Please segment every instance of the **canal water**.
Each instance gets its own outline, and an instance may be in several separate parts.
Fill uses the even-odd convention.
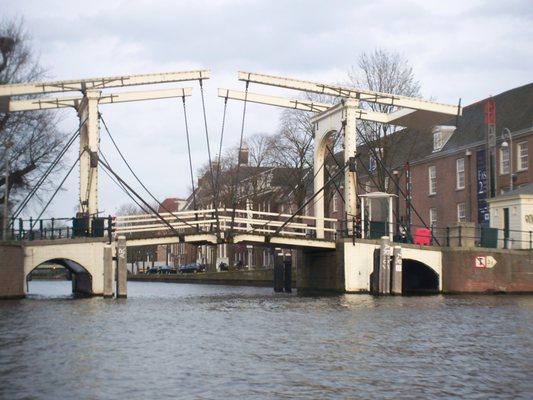
[[[273,293],[270,288],[260,288],[133,282],[128,283],[129,298],[119,300],[98,298],[76,299],[60,294],[70,291],[70,282],[31,281],[31,296],[22,300],[0,301],[0,399],[204,399],[279,398],[440,399],[533,398],[533,296],[476,296],[374,297],[363,295],[311,297]]]

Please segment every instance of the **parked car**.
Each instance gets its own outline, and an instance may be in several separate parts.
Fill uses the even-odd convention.
[[[179,267],[179,272],[182,273],[195,273],[199,271],[199,264],[197,263],[188,263],[190,264],[185,264]]]
[[[151,268],[149,268],[146,273],[147,274],[155,274],[159,273],[159,269],[155,267]]]

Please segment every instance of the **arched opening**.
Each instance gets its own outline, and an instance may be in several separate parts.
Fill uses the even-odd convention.
[[[85,268],[76,262],[68,259],[51,259],[35,267],[27,276],[27,293],[41,295],[49,297],[60,297],[73,295],[82,297],[93,295],[92,284],[92,276]]]
[[[402,259],[402,293],[407,295],[412,294],[435,294],[439,292],[439,276],[435,271],[425,264],[415,260],[407,259]]]

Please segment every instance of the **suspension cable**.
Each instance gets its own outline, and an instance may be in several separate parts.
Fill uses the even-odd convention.
[[[237,157],[237,167],[234,182],[232,189],[232,196],[233,207],[231,220],[230,227],[230,234],[233,234],[234,223],[236,211],[237,203],[238,187],[240,167],[240,157],[242,149],[243,140],[245,124],[245,119],[247,106],[248,90],[250,81],[246,80],[245,92],[242,119],[240,136],[239,149]]]
[[[87,117],[80,125],[73,135],[69,138],[67,142],[60,152],[48,167],[45,172],[41,176],[36,184],[17,207],[13,214],[12,219],[16,219],[32,198],[40,187],[44,182],[61,159],[79,135],[81,128],[86,124]]]
[[[199,81],[201,97],[203,116],[205,131],[206,140],[208,153],[209,169],[211,180],[211,184],[213,195],[213,199],[215,212],[215,216],[217,223],[217,228],[220,226],[219,221],[217,197],[215,193],[216,188],[215,187],[215,178],[213,172],[212,161],[210,147],[210,142],[209,137],[207,120],[204,94],[203,85],[203,81],[201,78]],[[216,234],[219,239],[220,233],[218,228]]]
[[[164,218],[151,206],[135,191],[106,163],[102,159],[98,158],[98,162],[106,169],[120,182],[151,211],[155,215],[166,225],[179,237],[184,236],[180,233]],[[194,226],[185,221],[184,222],[188,225],[194,228]]]
[[[151,213],[135,199],[120,182],[119,182],[105,169],[103,169],[104,173],[109,177],[111,181],[117,185],[138,207],[144,212],[147,214]],[[104,159],[104,161],[108,164],[110,164],[105,155],[100,149],[99,151],[100,156]]]
[[[399,184],[386,167],[381,159],[375,150],[357,127],[357,131],[362,138],[366,145],[372,153],[374,157],[379,164],[389,177],[395,184],[398,190],[401,194],[404,199],[408,199],[406,195]],[[428,225],[426,224],[424,220],[415,208],[411,206],[411,207],[415,213],[426,229],[429,229]],[[433,234],[433,230],[430,229],[432,237],[438,245],[440,243]]]
[[[279,227],[278,227],[274,233],[274,235],[276,235],[280,233],[280,232],[293,218],[303,209],[319,194],[339,175],[344,172],[348,164],[345,164],[345,166],[337,171],[330,179],[301,206],[297,211]]]
[[[266,227],[269,223],[275,221],[273,220],[275,219],[271,218],[263,224],[256,227],[252,229],[253,230],[249,233],[252,233],[258,229],[260,229]],[[316,172],[314,173],[313,178],[313,182],[316,177],[321,171],[323,167],[325,172],[327,169],[325,168],[324,169],[325,165],[326,161],[325,157],[323,162]],[[337,132],[335,141],[339,137],[342,132],[344,128],[344,124],[342,124],[340,129]],[[302,185],[305,185],[305,181],[303,180],[290,192],[292,192]],[[302,207],[300,207],[296,212],[296,213],[302,209]],[[291,218],[292,219],[295,215],[294,213]],[[309,165],[312,167],[310,164]]]
[[[227,95],[224,99],[224,105],[222,121],[221,127],[221,131],[219,143],[219,147],[217,165],[214,196],[215,196],[215,209],[218,209],[219,202],[219,198],[220,182],[219,182],[221,170],[221,157],[223,141],[224,136],[225,124],[227,109],[228,98]],[[217,233],[220,234],[220,223],[218,214],[218,210],[216,214],[217,222]]]
[[[82,155],[86,150],[85,149],[80,152],[80,153],[78,157],[72,165],[65,176],[56,189],[46,204],[43,208],[41,212],[38,216],[33,222],[30,227],[30,231],[32,231],[34,226],[44,213],[53,200],[72,171],[79,161]]]
[[[186,135],[186,139],[188,152],[188,156],[190,171],[191,184],[192,190],[193,202],[193,206],[194,210],[197,210],[196,195],[196,191],[194,183],[194,179],[192,161],[189,132],[188,126],[188,122],[185,97],[184,95],[182,98],[184,118],[185,127]]]
[[[184,220],[183,220],[176,215],[160,202],[149,190],[143,183],[134,171],[128,162],[123,154],[112,136],[102,115],[99,114],[100,119],[101,119],[104,126],[105,130],[109,136],[115,148],[126,165],[127,167],[135,178],[143,188],[156,203],[164,210],[169,213],[177,220],[185,223],[193,227],[195,226],[189,224]],[[200,227],[196,227],[197,230],[200,231]]]

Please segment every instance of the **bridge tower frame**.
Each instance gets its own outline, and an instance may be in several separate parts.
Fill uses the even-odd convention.
[[[237,79],[247,82],[317,94],[330,96],[341,100],[339,104],[323,103],[306,100],[289,99],[261,94],[219,88],[219,97],[270,105],[285,108],[302,110],[317,113],[311,120],[315,125],[314,182],[314,193],[317,194],[324,187],[324,173],[322,169],[324,164],[327,137],[334,131],[344,128],[344,163],[350,166],[345,174],[345,209],[349,217],[355,217],[357,213],[357,174],[355,166],[355,159],[357,148],[357,119],[417,129],[426,129],[448,121],[451,117],[461,115],[462,111],[460,104],[456,106],[429,101],[424,99],[360,89],[352,87],[319,83],[283,77],[240,71]],[[316,218],[316,238],[324,238],[324,196],[318,195],[314,201],[314,209]],[[393,106],[393,112],[383,113],[360,107],[361,102]],[[347,224],[349,234],[353,233],[353,225]]]
[[[210,70],[195,70],[189,71],[93,78],[35,83],[36,82],[8,85],[0,85],[0,111],[5,113],[62,108],[70,107],[76,109],[80,122],[80,141],[79,152],[80,156],[79,177],[79,211],[82,215],[95,216],[99,213],[98,185],[98,162],[100,137],[99,130],[99,105],[104,104],[192,96],[192,88],[161,89],[145,91],[110,93],[104,93],[102,89],[121,87],[155,84],[161,84],[209,79],[210,75]],[[76,92],[81,92],[82,96],[70,97],[45,97],[26,100],[12,100],[12,97],[53,93]]]

